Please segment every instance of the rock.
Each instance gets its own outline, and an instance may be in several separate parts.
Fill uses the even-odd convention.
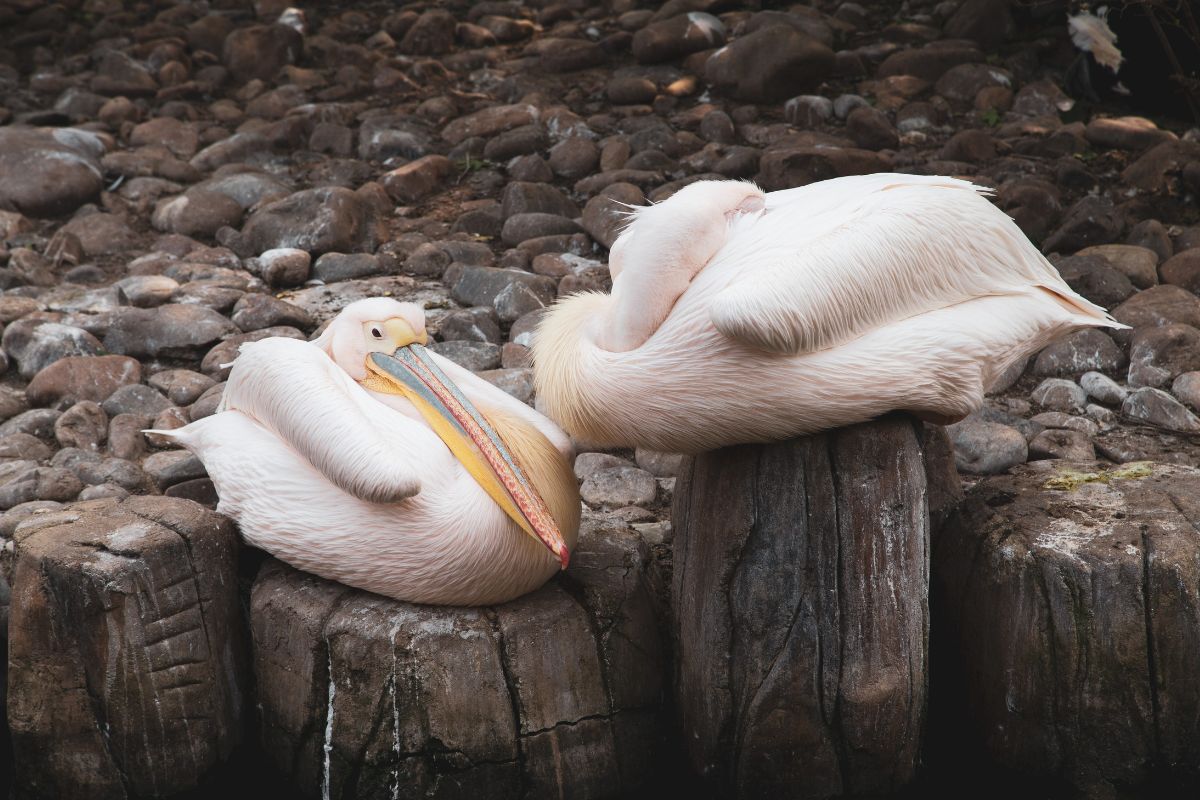
[[[503,341],[494,309],[490,307],[477,307],[468,309],[452,311],[441,318],[438,328],[438,334],[443,341],[463,341],[490,342],[498,345]]]
[[[973,163],[989,161],[995,158],[996,154],[995,140],[988,134],[981,130],[975,129],[966,129],[955,134],[948,140],[939,153],[939,157],[944,160]]]
[[[200,305],[168,304],[152,309],[124,308],[114,314],[104,338],[104,346],[111,352],[138,357],[161,357],[184,358],[192,357],[223,337],[237,332],[237,328],[225,317],[212,309]]]
[[[657,485],[652,474],[636,467],[628,466],[616,466],[594,472],[583,483],[580,490],[582,499],[592,505],[611,508],[635,505],[644,506],[654,503],[657,492]]]
[[[1200,517],[1195,501],[1200,473],[1188,467],[1146,464],[1114,469],[1109,464],[1052,462],[1024,467],[976,485],[933,544],[933,624],[953,645],[935,665],[948,682],[949,730],[993,764],[1042,785],[1052,782],[1087,796],[1102,797],[1147,786],[1175,766],[1200,764],[1200,749],[1192,732],[1200,704],[1189,677],[1200,668],[1200,630],[1196,623],[1198,550],[1194,531]]]
[[[647,78],[632,76],[616,77],[609,81],[606,87],[606,94],[610,102],[620,105],[650,104],[658,93],[657,84]]]
[[[146,67],[117,50],[109,50],[101,58],[91,82],[91,89],[98,94],[113,96],[138,96],[155,94],[159,87],[157,82]]]
[[[530,239],[546,236],[564,234],[568,235],[581,232],[582,228],[571,219],[553,214],[534,212],[511,215],[504,223],[501,234],[502,242],[513,247]]]
[[[968,43],[956,42],[935,42],[923,47],[896,51],[887,56],[876,71],[877,79],[903,75],[913,76],[929,82],[935,82],[949,69],[959,64],[983,61],[983,53]]]
[[[134,384],[120,387],[108,397],[102,404],[104,411],[113,417],[122,414],[137,414],[154,416],[172,406],[171,402],[153,387],[142,384]]]
[[[561,73],[587,69],[603,65],[607,61],[608,55],[604,48],[597,43],[573,38],[547,38],[541,40],[538,47],[539,65],[542,70],[551,73]]]
[[[631,184],[618,182],[609,185],[588,201],[582,216],[582,225],[593,239],[605,247],[610,248],[628,222],[626,214],[629,206],[640,206],[645,204],[646,198],[642,190]]]
[[[1041,376],[1067,376],[1089,371],[1116,373],[1128,363],[1125,354],[1108,335],[1097,329],[1088,328],[1058,339],[1039,353],[1034,363],[1033,374]]]
[[[1111,265],[1127,277],[1136,289],[1146,289],[1158,284],[1158,274],[1157,269],[1158,257],[1155,252],[1144,247],[1118,244],[1088,246],[1074,255],[1081,257],[1095,256],[1103,258]]]
[[[1200,371],[1182,373],[1175,379],[1171,387],[1171,394],[1193,409],[1200,410]]]
[[[705,64],[705,77],[708,82],[742,101],[766,103],[780,102],[821,81],[833,70],[834,54],[825,44],[788,26],[777,25],[740,37],[711,56]]]
[[[980,92],[992,88],[1007,88],[1012,86],[1012,76],[1006,71],[987,64],[973,63],[965,63],[952,67],[937,80],[934,89],[938,95],[961,106],[973,104]]]
[[[241,740],[249,681],[244,630],[237,589],[237,534],[231,522],[190,502],[139,496],[121,501],[101,500],[26,518],[13,536],[14,599],[9,642],[9,720],[16,757],[18,793],[30,796],[94,797],[161,796],[194,788],[228,758]]]
[[[97,451],[106,440],[108,427],[108,417],[99,405],[92,401],[84,400],[75,404],[59,417],[55,424],[55,438],[62,447],[74,447],[86,450]]]
[[[1175,141],[1177,137],[1169,131],[1160,129],[1151,121],[1142,117],[1129,116],[1113,118],[1094,118],[1086,126],[1084,136],[1093,147],[1100,149],[1115,148],[1133,150],[1141,150],[1168,141]]]
[[[516,214],[541,213],[552,214],[571,219],[579,216],[579,209],[566,196],[561,190],[549,184],[514,181],[507,185],[502,195],[502,216],[505,221]]]
[[[103,185],[103,174],[98,159],[104,152],[104,145],[92,133],[73,129],[49,130],[6,127],[0,130],[0,209],[18,212],[31,217],[53,217],[71,213],[81,205],[97,197]]]
[[[478,373],[480,377],[486,380],[521,402],[532,405],[534,393],[533,371],[526,366],[519,367],[487,370]]]
[[[258,258],[261,277],[269,286],[283,288],[302,285],[309,277],[311,261],[311,255],[303,250],[292,248],[278,248],[263,252]]]
[[[122,386],[140,383],[142,374],[140,363],[135,359],[119,355],[98,356],[69,356],[58,360],[39,371],[33,378],[26,390],[26,396],[31,404],[36,406],[71,405],[80,400],[101,402]]]
[[[854,109],[846,118],[846,133],[854,142],[859,147],[869,150],[893,149],[899,146],[899,139],[895,129],[884,112],[869,106],[863,106]]]
[[[1129,392],[1107,376],[1097,372],[1086,372],[1079,379],[1080,386],[1084,389],[1088,396],[1106,405],[1118,405],[1123,402]]]
[[[99,340],[83,329],[55,322],[45,322],[37,320],[18,321],[8,326],[0,340],[6,353],[17,362],[19,374],[26,379],[31,379],[40,371],[57,361],[72,356],[94,356],[103,351]]]
[[[536,122],[539,116],[536,106],[524,104],[501,106],[490,106],[474,113],[463,116],[449,123],[441,132],[441,138],[452,145],[456,145],[472,137],[489,137],[506,130]]]
[[[173,450],[153,453],[143,461],[143,469],[162,490],[183,481],[206,477],[207,473],[198,458],[189,452],[181,450]]]
[[[1089,195],[1078,201],[1066,211],[1063,221],[1056,231],[1049,236],[1043,245],[1043,252],[1072,252],[1089,246],[1111,242],[1119,236],[1123,226],[1120,218],[1109,199],[1095,195]]]
[[[676,487],[674,510],[673,626],[676,642],[676,694],[686,754],[693,770],[726,797],[831,796],[893,791],[911,780],[917,764],[927,682],[927,554],[930,519],[920,428],[904,417],[893,416],[875,422],[777,444],[733,447],[685,460]]]
[[[844,147],[802,147],[769,150],[763,154],[755,180],[765,191],[773,191],[805,185],[830,178],[887,171],[891,163],[873,151]]]
[[[589,139],[579,136],[573,136],[565,139],[552,147],[549,152],[548,164],[555,175],[573,180],[584,177],[595,170],[599,161],[600,151],[596,144]]]
[[[1179,374],[1200,369],[1200,330],[1188,325],[1176,324],[1157,326],[1135,329],[1132,338],[1128,379],[1130,387],[1149,386],[1159,388],[1166,387]]]
[[[268,560],[253,585],[250,611],[266,758],[297,788],[329,787],[331,796],[359,796],[380,791],[419,797],[445,786],[487,797],[637,795],[656,777],[665,658],[656,629],[646,547],[629,529],[588,521],[566,576],[517,601],[491,609],[415,606],[348,589]]]
[[[1072,381],[1059,378],[1047,378],[1040,383],[1031,396],[1033,401],[1047,410],[1070,412],[1082,412],[1086,404],[1086,393]]]
[[[1159,267],[1159,273],[1164,283],[1179,286],[1195,294],[1200,293],[1200,247],[1175,254]]]
[[[1179,172],[1200,159],[1200,142],[1186,141],[1166,141],[1150,149],[1122,171],[1121,179],[1124,184],[1144,192],[1158,192],[1166,189],[1168,177]]]
[[[1060,429],[1050,429],[1039,433],[1029,444],[1029,454],[1030,460],[1048,459],[1091,460],[1095,459],[1095,450],[1088,436],[1084,433],[1076,430]]]
[[[953,444],[955,463],[958,470],[970,474],[988,475],[1006,472],[1015,465],[1024,463],[1028,457],[1028,449],[1025,435],[1008,425],[988,421],[972,415],[960,422],[947,426],[946,430]]]
[[[50,448],[37,437],[24,433],[13,433],[0,438],[0,458],[9,459],[24,459],[34,461],[44,461],[49,460],[52,454]]]
[[[193,236],[211,237],[222,227],[239,225],[244,210],[236,201],[220,193],[194,189],[182,195],[161,200],[156,205],[150,224],[157,230]]]
[[[453,172],[453,164],[449,159],[440,155],[428,155],[397,168],[380,177],[380,182],[390,197],[399,203],[415,203],[425,198],[437,190],[444,179]]]
[[[792,125],[807,129],[818,128],[833,117],[833,102],[828,98],[818,95],[799,95],[788,100],[784,105],[784,115],[787,122]]]
[[[322,187],[297,192],[284,199],[269,203],[252,214],[233,243],[233,249],[244,257],[279,248],[294,248],[317,254],[333,251],[338,252],[373,251],[386,234],[372,207],[361,195],[341,187]]]
[[[693,53],[725,45],[725,27],[718,18],[706,13],[696,11],[653,22],[642,28],[632,38],[632,53],[641,64],[657,63],[679,59]]]
[[[637,447],[635,454],[635,459],[638,466],[657,477],[676,477],[681,467],[683,456],[676,453],[665,453]]]
[[[26,433],[36,436],[41,439],[49,440],[53,439],[53,427],[61,412],[50,409],[32,409],[17,414],[0,425],[0,436],[6,436],[16,433]]]
[[[189,405],[197,399],[215,383],[212,378],[190,370],[182,369],[173,369],[159,372],[150,377],[148,381],[149,385],[163,392],[172,403],[179,406]]]
[[[82,488],[82,484],[74,474],[67,470],[55,467],[35,467],[21,473],[0,486],[0,509],[6,510],[16,505],[37,500],[53,500],[63,502],[75,499]]]
[[[233,309],[231,320],[243,331],[251,331],[280,326],[291,326],[309,331],[316,326],[308,311],[283,300],[265,294],[247,293],[238,300]]]
[[[1016,28],[1008,3],[1003,0],[965,0],[949,18],[944,27],[945,36],[952,39],[970,39],[989,49],[997,48],[1016,32]]]
[[[1112,316],[1120,322],[1133,328],[1174,323],[1184,324],[1200,328],[1200,298],[1177,286],[1159,285],[1136,294],[1111,311]]]
[[[1200,431],[1200,418],[1193,414],[1169,394],[1156,388],[1144,387],[1132,391],[1123,402],[1121,408],[1122,413],[1136,420],[1173,431],[1190,432]]]
[[[500,346],[491,342],[458,340],[430,344],[429,349],[472,371],[477,371],[493,369],[501,365]]]
[[[1055,263],[1060,274],[1070,287],[1095,303],[1108,307],[1116,306],[1135,293],[1135,289],[1129,279],[1106,259],[1096,256],[1081,256],[1077,255],[1059,259]]]
[[[399,52],[410,55],[438,56],[449,53],[453,47],[457,22],[454,16],[446,10],[435,9],[423,12],[404,35],[398,46]]]
[[[294,29],[286,25],[275,24],[268,26],[254,26],[238,28],[230,32],[223,43],[222,60],[236,81],[243,83],[256,79],[266,81],[272,78],[286,65],[295,63],[302,51],[303,43],[301,35]]]
[[[451,288],[451,296],[455,301],[467,306],[493,306],[518,289],[525,289],[543,305],[549,305],[554,298],[556,283],[553,279],[516,270],[485,267],[465,267]]]

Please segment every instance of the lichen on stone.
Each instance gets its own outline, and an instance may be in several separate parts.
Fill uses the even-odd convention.
[[[1151,462],[1132,462],[1111,470],[1101,470],[1097,472],[1086,472],[1070,469],[1064,469],[1043,484],[1044,489],[1064,491],[1074,491],[1084,484],[1089,483],[1109,483],[1115,479],[1138,479],[1148,477],[1153,473]]]

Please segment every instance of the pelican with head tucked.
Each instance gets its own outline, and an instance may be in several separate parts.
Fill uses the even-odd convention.
[[[553,423],[493,385],[423,347],[427,339],[422,309],[380,297],[350,304],[312,344],[278,337],[244,345],[231,373],[219,413],[166,433],[203,460],[220,496],[219,510],[236,519],[246,540],[297,567],[369,591],[412,602],[465,605],[501,603],[537,588],[566,564],[578,532],[580,506],[576,480],[570,467],[571,442]]]
[[[1089,326],[1122,327],[1100,308],[1073,292],[1009,217],[987,202],[978,186],[948,177],[879,174],[841,178],[768,194],[740,181],[702,181],[689,185],[661,203],[638,209],[610,251],[611,294],[585,293],[562,300],[547,313],[536,332],[533,351],[538,406],[579,440],[598,445],[639,445],[666,451],[697,452],[736,443],[776,440],[859,422],[898,409],[941,423],[960,419],[981,405],[985,389],[1008,368],[1062,333]]]

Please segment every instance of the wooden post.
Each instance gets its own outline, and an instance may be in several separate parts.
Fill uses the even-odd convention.
[[[735,797],[816,797],[889,792],[913,778],[922,734],[927,686],[929,533],[925,430],[908,416],[894,415],[869,423],[776,444],[738,446],[697,456],[683,466],[675,492],[675,546],[672,597],[676,644],[676,696],[688,755],[694,769],[723,794]],[[946,474],[939,463],[928,474]]]

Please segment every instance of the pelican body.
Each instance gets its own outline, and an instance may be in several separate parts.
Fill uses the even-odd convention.
[[[578,294],[557,303],[540,323],[533,345],[537,406],[579,441],[602,446],[643,446],[665,451],[698,452],[737,443],[777,440],[864,421],[896,409],[944,423],[960,419],[981,405],[985,389],[1009,367],[1062,334],[1087,326],[1122,327],[1100,308],[1073,292],[1009,217],[991,205],[971,183],[947,177],[877,174],[841,178],[768,194],[740,181],[704,181],[691,184],[659,204],[637,210],[610,252],[613,292]]]
[[[498,388],[421,346],[426,340],[423,313],[416,307],[381,298],[351,303],[313,343],[275,337],[244,345],[232,370],[219,413],[166,433],[202,459],[220,497],[218,509],[236,519],[246,540],[298,568],[366,590],[410,602],[461,605],[494,604],[531,592],[564,566],[577,537],[580,508],[569,439],[554,424]]]

